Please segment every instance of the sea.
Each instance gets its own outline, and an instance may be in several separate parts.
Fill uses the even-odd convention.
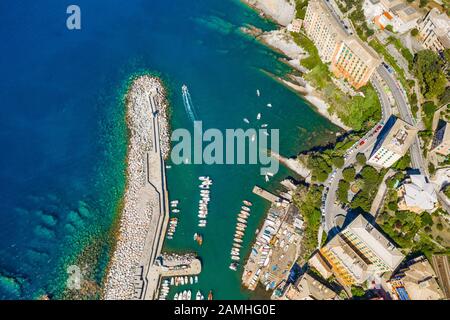
[[[288,157],[333,139],[340,130],[321,116],[297,94],[279,83],[275,78],[291,71],[280,59],[284,57],[243,32],[240,27],[252,25],[267,31],[277,28],[276,24],[259,16],[257,12],[237,0],[128,0],[77,0],[72,2],[81,9],[81,30],[68,30],[66,23],[68,2],[57,0],[31,1],[0,1],[1,74],[0,87],[0,142],[3,150],[0,159],[0,299],[64,299],[85,294],[92,299],[100,298],[101,286],[113,247],[125,184],[127,137],[124,98],[132,76],[149,72],[162,78],[169,93],[171,129],[184,128],[192,131],[192,121],[183,103],[181,85],[187,84],[198,120],[203,121],[203,129],[257,128],[265,122],[270,129],[279,129],[281,154]],[[179,200],[178,226],[173,239],[165,241],[164,250],[177,253],[195,252],[203,262],[198,284],[172,288],[169,298],[179,290],[201,290],[205,297],[211,289],[215,299],[251,299],[256,295],[241,287],[242,264],[236,273],[229,269],[231,248],[237,215],[244,199],[254,202],[241,252],[243,260],[249,251],[256,232],[270,204],[252,193],[253,186],[257,185],[275,192],[281,188],[279,182],[293,173],[283,167],[267,182],[259,172],[261,165],[219,165],[173,164],[169,159],[167,173],[170,200]],[[213,178],[207,228],[198,228],[197,206],[200,198],[198,185],[201,174]],[[88,291],[74,294],[68,278],[75,265],[90,284]],[[203,233],[203,245],[199,246],[193,239],[194,232]]]

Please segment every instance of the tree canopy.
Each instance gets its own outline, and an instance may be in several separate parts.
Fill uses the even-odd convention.
[[[444,94],[447,81],[445,74],[443,70],[443,61],[438,54],[430,50],[422,50],[417,53],[416,58],[415,69],[415,73],[420,84],[422,93],[426,99],[434,99]]]

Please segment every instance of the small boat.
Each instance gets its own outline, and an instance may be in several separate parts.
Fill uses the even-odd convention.
[[[237,220],[241,223],[244,223],[244,225],[247,221],[246,220],[242,218],[238,218]]]
[[[210,290],[208,296],[208,300],[213,300],[213,295],[212,290]]]
[[[256,91],[257,96],[259,97],[260,96],[260,92],[258,88]]]
[[[240,257],[238,256],[231,256],[231,259],[235,261],[239,261],[240,259]]]
[[[185,289],[182,294],[182,300],[186,300],[187,298],[187,292]]]
[[[203,185],[203,184],[199,186],[201,189],[209,189],[209,185]]]
[[[194,281],[193,277],[190,277],[189,282],[191,285],[195,282]]]
[[[187,300],[191,300],[191,296],[192,294],[190,290],[187,292]]]
[[[261,116],[261,113],[258,113],[256,119],[259,120],[260,120]]]
[[[267,107],[271,108],[273,106],[271,105],[273,104],[269,103],[268,102]]]
[[[173,200],[169,203],[176,205],[179,204],[179,200]]]
[[[198,179],[201,181],[209,181],[209,177],[207,176],[200,176]]]
[[[173,286],[175,281],[173,277],[171,277],[170,281],[170,285]]]
[[[174,298],[174,300],[178,300],[178,293],[175,293]]]
[[[267,174],[265,176],[265,181],[268,182],[269,182],[269,178]]]
[[[249,206],[249,207],[253,205],[252,204],[251,202],[247,200],[243,200],[244,205]]]
[[[246,206],[242,206],[241,209],[248,212],[250,211],[250,208]]]
[[[196,240],[199,245],[201,246],[203,242],[203,238],[202,235],[198,234],[200,235],[198,235]]]
[[[238,264],[236,262],[232,262],[229,267],[231,270],[236,271],[237,271]]]
[[[261,128],[267,128],[268,124],[263,124],[262,123]]]
[[[244,237],[242,235],[236,234],[233,236],[238,239],[242,239]]]
[[[165,169],[171,169],[171,166],[169,165],[164,166],[167,168]]]
[[[199,222],[198,227],[206,227],[206,223],[200,223]]]
[[[208,221],[203,219],[198,221],[200,222],[198,223],[205,223]]]
[[[243,121],[248,124],[250,123],[248,119],[246,118],[244,118]]]
[[[254,142],[256,138],[256,136],[254,133],[251,137],[251,141]]]
[[[197,283],[198,283],[198,276],[195,276],[194,278],[194,282]]]
[[[237,226],[244,228],[246,228],[246,224],[242,223],[238,223]]]
[[[241,243],[243,242],[243,240],[238,238],[234,238],[234,242]]]
[[[240,231],[236,231],[236,234],[244,235],[244,232]]]
[[[251,213],[249,211],[241,210],[240,212],[241,214],[245,214],[249,215]]]
[[[233,243],[233,246],[237,248],[241,248],[241,245],[237,243]]]
[[[202,300],[202,295],[199,289],[196,294],[196,300]]]
[[[236,230],[241,231],[245,231],[245,227],[236,227]]]
[[[185,283],[186,284],[188,284],[188,280],[189,280],[187,276],[184,277]]]
[[[173,209],[172,212],[174,213],[178,213],[181,211],[178,209]]]

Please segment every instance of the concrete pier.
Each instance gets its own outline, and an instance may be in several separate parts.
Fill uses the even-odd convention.
[[[281,198],[265,190],[258,186],[255,186],[252,192],[273,203],[280,202]]]

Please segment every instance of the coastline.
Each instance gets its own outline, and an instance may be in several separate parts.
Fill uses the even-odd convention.
[[[302,58],[307,57],[307,53],[302,47],[295,43],[292,37],[285,27],[285,21],[281,21],[272,15],[265,5],[257,5],[261,3],[256,0],[242,0],[242,2],[263,15],[264,17],[274,21],[281,27],[277,29],[269,32],[264,32],[256,36],[255,34],[247,33],[256,37],[255,38],[265,45],[289,58],[286,62],[289,65],[295,70],[305,73],[308,71],[299,63]],[[288,81],[284,79],[280,82],[287,87],[301,94],[301,96],[311,104],[317,112],[337,126],[346,131],[351,131],[352,128],[344,124],[342,120],[335,114],[330,113],[329,106],[317,93],[314,87],[303,79],[301,84]],[[279,3],[287,2],[284,0],[279,0]]]
[[[142,75],[132,80],[125,99],[127,129],[129,136],[126,160],[126,183],[125,192],[122,202],[122,209],[119,213],[115,235],[116,239],[104,282],[103,295],[105,299],[134,299],[135,289],[133,282],[136,275],[136,271],[142,263],[147,238],[155,239],[160,237],[161,230],[152,230],[151,222],[161,208],[157,193],[146,192],[147,181],[149,176],[159,176],[162,180],[160,166],[145,166],[145,156],[153,150],[157,150],[161,157],[161,162],[168,157],[170,145],[169,136],[169,124],[167,116],[168,106],[166,98],[166,91],[160,79],[149,75]],[[159,109],[155,111],[151,110],[149,100],[152,94],[158,102]],[[158,123],[159,137],[154,136],[152,124],[152,119]]]

